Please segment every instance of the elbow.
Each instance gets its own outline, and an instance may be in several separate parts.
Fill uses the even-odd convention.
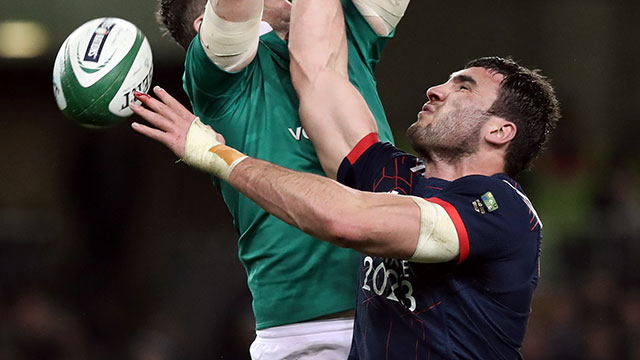
[[[359,221],[357,215],[351,213],[339,211],[334,211],[327,215],[322,222],[324,230],[325,239],[337,246],[345,248],[349,248],[360,251],[362,248],[366,234],[363,229],[362,222]]]
[[[323,85],[319,83],[326,78],[328,73],[332,73],[333,69],[328,65],[328,59],[315,57],[314,55],[302,46],[298,46],[290,43],[288,48],[290,56],[290,72],[293,85],[299,96],[303,96],[315,89]]]
[[[299,96],[304,95],[304,91],[308,88],[314,78],[318,71],[318,69],[313,69],[305,59],[304,55],[299,53],[302,51],[296,48],[298,47],[289,45],[290,63],[290,72],[292,83]]]

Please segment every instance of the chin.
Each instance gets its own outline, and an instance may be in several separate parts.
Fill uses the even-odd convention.
[[[421,123],[425,125],[433,122],[434,120],[434,114],[432,113],[427,112],[423,111],[420,111],[417,115],[417,123]]]

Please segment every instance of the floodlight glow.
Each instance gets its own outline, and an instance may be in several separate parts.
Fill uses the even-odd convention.
[[[7,58],[33,58],[41,55],[47,50],[49,36],[44,26],[39,23],[32,21],[9,20],[0,22],[0,57]]]

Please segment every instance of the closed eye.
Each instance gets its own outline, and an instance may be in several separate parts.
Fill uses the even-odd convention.
[[[460,74],[455,76],[451,79],[455,84],[459,86],[459,90],[465,90],[469,91],[476,86],[477,86],[477,83],[475,79],[468,75]]]

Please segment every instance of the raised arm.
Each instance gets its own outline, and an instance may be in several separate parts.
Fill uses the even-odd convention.
[[[209,127],[204,125],[165,91],[156,87],[154,91],[163,102],[158,101],[145,94],[135,94],[150,110],[134,104],[132,110],[148,121],[153,127],[132,123],[133,129],[164,144],[188,164],[221,178],[269,212],[286,222],[318,238],[343,247],[348,247],[367,254],[425,262],[441,262],[455,259],[460,252],[456,232],[446,214],[435,205],[418,198],[381,193],[370,193],[351,189],[325,177],[294,171],[263,161],[248,157],[221,143],[222,138]]]
[[[291,60],[290,67],[292,80],[300,101],[299,111],[302,124],[314,145],[320,161],[327,175],[335,179],[338,167],[344,158],[363,137],[372,132],[378,132],[374,118],[362,96],[348,80],[347,65],[348,53],[346,39],[344,18],[340,0],[295,0],[292,11],[289,49]]]
[[[208,0],[206,6],[200,30],[200,40],[205,51],[211,60],[221,68],[227,71],[237,71],[243,68],[252,61],[257,52],[263,7],[263,0]]]

